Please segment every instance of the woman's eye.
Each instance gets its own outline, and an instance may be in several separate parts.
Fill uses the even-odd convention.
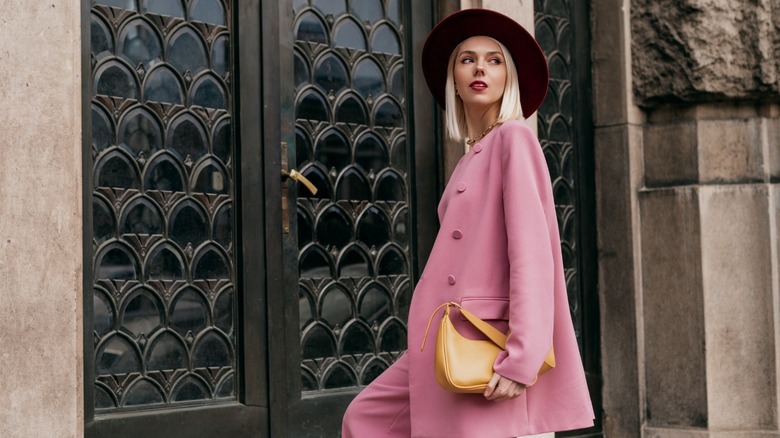
[[[493,58],[488,62],[491,62],[493,64],[501,64],[501,60],[497,58]]]
[[[469,63],[473,62],[473,59],[471,58],[464,58],[460,61],[465,64],[465,63]]]

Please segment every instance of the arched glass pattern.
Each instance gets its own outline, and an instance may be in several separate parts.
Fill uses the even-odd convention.
[[[388,24],[384,23],[375,28],[371,40],[371,50],[376,53],[397,54],[401,53],[399,37],[395,30],[391,28]]]
[[[166,66],[161,66],[148,73],[144,82],[144,100],[147,102],[156,102],[174,104],[181,104],[184,102],[182,85],[177,74],[173,70]]]
[[[127,23],[120,31],[117,46],[117,53],[129,62],[131,66],[137,67],[140,65],[147,69],[162,59],[162,42],[159,35],[145,19],[137,19]]]
[[[94,94],[129,99],[137,99],[139,94],[138,89],[138,83],[134,74],[127,65],[115,58],[110,58],[108,61],[97,67],[93,73]]]
[[[185,17],[185,11],[181,0],[155,0],[155,1],[146,1],[146,12],[159,15],[183,18]]]
[[[378,63],[370,57],[368,57],[361,60],[356,66],[352,86],[360,95],[367,99],[372,98],[376,98],[385,92],[385,77]]]
[[[321,90],[329,95],[334,95],[339,93],[348,86],[349,81],[347,69],[343,61],[333,52],[328,52],[316,62],[314,74],[314,83],[321,88]]]
[[[91,112],[92,122],[92,142],[93,146],[97,151],[101,151],[115,143],[115,132],[114,123],[112,117],[107,114],[104,108],[100,105],[93,103]]]
[[[334,33],[334,46],[339,47],[343,47],[352,49],[365,50],[367,49],[366,36],[360,26],[353,19],[345,19],[336,25]]]
[[[588,227],[592,211],[587,197],[589,190],[584,190],[578,184],[587,180],[580,173],[589,171],[578,159],[587,161],[592,144],[588,143],[587,135],[577,135],[583,131],[574,129],[581,123],[583,127],[590,123],[577,114],[583,102],[577,99],[577,88],[582,86],[581,72],[575,71],[581,51],[572,42],[574,27],[579,23],[575,18],[573,2],[564,0],[535,0],[535,35],[547,57],[550,73],[550,82],[547,96],[538,111],[538,135],[551,176],[561,241],[570,310],[576,335],[586,364],[598,364],[598,359],[586,359],[599,348],[586,348],[585,343],[598,338],[598,331],[589,328],[593,325],[586,323],[582,308],[590,306],[597,307],[594,277],[583,272],[584,260],[595,256],[592,242],[586,237],[589,233],[580,226]]]
[[[212,44],[210,59],[212,71],[224,79],[228,73],[230,58],[230,53],[229,51],[230,43],[228,34],[222,34],[215,38]]]
[[[182,76],[188,71],[194,75],[208,68],[207,48],[203,39],[194,27],[185,26],[181,28],[169,39],[167,53],[168,61]]]
[[[313,12],[307,11],[296,18],[295,32],[296,40],[301,41],[324,44],[328,44],[329,40],[327,28],[325,24],[319,16]]]
[[[193,0],[190,6],[190,16],[193,21],[198,21],[218,25],[225,25],[225,12],[220,0]]]
[[[91,17],[93,65],[92,135],[93,151],[93,266],[94,286],[88,298],[93,302],[94,353],[95,387],[95,412],[97,416],[129,410],[168,408],[183,403],[205,404],[238,399],[236,349],[237,335],[233,241],[235,234],[232,207],[235,194],[231,89],[228,85],[233,33],[227,19],[232,3],[219,0],[102,0],[93,2]]]
[[[114,40],[110,30],[106,22],[97,15],[93,14],[91,15],[90,26],[91,50],[96,59],[100,57],[105,53],[111,54],[114,49]]]
[[[150,157],[162,147],[162,126],[155,116],[149,111],[141,106],[127,112],[122,118],[119,123],[119,145],[128,150],[133,156],[138,157],[140,153],[145,157]]]
[[[351,12],[362,22],[374,23],[384,18],[383,8],[381,0],[362,0],[360,1],[355,1],[351,2]]]
[[[408,182],[409,174],[406,146],[406,107],[404,35],[400,2],[376,0],[349,1],[323,0],[307,2],[294,2],[295,22],[294,80],[296,95],[296,156],[298,168],[320,190],[313,196],[299,184],[297,208],[299,255],[299,296],[302,362],[301,381],[303,390],[314,392],[367,384],[393,362],[405,347],[405,326],[411,294],[411,280]]]

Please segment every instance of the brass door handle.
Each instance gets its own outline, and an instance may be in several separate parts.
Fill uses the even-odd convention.
[[[283,170],[281,171],[283,179],[290,178],[301,183],[310,191],[312,195],[316,195],[318,190],[314,184],[304,176],[300,173],[293,169],[289,171]]]
[[[290,179],[300,182],[314,195],[319,191],[314,184],[299,172],[294,169],[288,171],[288,146],[286,142],[281,142],[281,173],[282,179],[281,196],[282,230],[284,234],[290,233],[291,228],[290,221],[290,214],[291,206],[288,197],[288,185],[287,180]]]

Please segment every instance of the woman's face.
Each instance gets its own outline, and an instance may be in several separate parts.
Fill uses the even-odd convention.
[[[454,80],[457,92],[466,107],[489,107],[495,105],[499,106],[503,95],[507,77],[505,61],[499,46],[493,39],[483,36],[476,36],[465,40],[459,46],[454,65]]]

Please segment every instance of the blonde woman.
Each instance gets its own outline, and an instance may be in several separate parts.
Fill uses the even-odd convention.
[[[590,427],[594,416],[570,316],[565,286],[558,228],[549,172],[540,146],[533,132],[521,121],[539,108],[547,90],[548,72],[544,55],[533,37],[514,20],[493,11],[469,8],[446,17],[429,35],[423,49],[423,70],[434,99],[445,108],[448,135],[465,141],[470,147],[455,169],[438,205],[440,229],[429,259],[413,295],[408,324],[408,351],[357,396],[345,413],[342,437],[397,437],[502,438]],[[434,376],[434,347],[420,350],[429,317],[443,302],[454,301],[508,335],[506,349],[496,359],[492,378],[483,394],[458,394],[441,389]],[[542,376],[536,375],[552,345],[555,352],[557,367]],[[460,317],[452,316],[458,332],[477,339],[481,334]]]

